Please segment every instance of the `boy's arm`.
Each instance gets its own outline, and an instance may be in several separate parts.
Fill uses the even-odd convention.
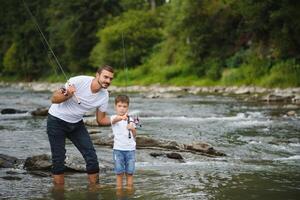
[[[111,123],[114,124],[122,120],[127,120],[127,114],[126,114],[122,116],[118,115],[112,119]]]
[[[100,109],[97,108],[96,113],[96,119],[98,124],[102,126],[107,126],[111,125],[110,119],[109,118],[106,114],[106,112],[102,112],[98,110]]]

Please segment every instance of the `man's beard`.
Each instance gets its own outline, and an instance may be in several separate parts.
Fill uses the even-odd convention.
[[[98,84],[102,87],[100,88],[104,88],[104,89],[108,88],[109,84],[110,83],[103,83],[99,80],[98,79]]]

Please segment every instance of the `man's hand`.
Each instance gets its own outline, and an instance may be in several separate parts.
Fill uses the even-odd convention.
[[[76,89],[74,85],[70,85],[67,89],[63,88],[60,89],[55,91],[53,94],[51,98],[51,102],[57,104],[61,103],[67,100],[73,96],[76,91]]]
[[[76,89],[73,83],[72,85],[70,84],[67,88],[66,90],[67,94],[68,95],[73,96],[76,91]]]

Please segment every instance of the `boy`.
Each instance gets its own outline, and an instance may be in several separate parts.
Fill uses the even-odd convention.
[[[128,189],[132,189],[133,185],[133,175],[135,168],[135,155],[136,141],[135,143],[136,132],[135,125],[132,120],[128,115],[129,101],[129,97],[125,95],[120,95],[115,98],[115,105],[116,115],[111,115],[111,122],[114,138],[113,153],[113,157],[115,165],[115,172],[117,176],[116,185],[117,183],[117,189],[121,189],[123,185],[123,176],[125,172],[126,178],[126,184]]]

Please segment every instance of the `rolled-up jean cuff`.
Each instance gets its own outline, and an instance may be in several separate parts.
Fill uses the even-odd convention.
[[[52,174],[55,175],[59,175],[64,174],[64,171],[54,172],[52,170]]]
[[[87,171],[87,174],[92,174],[99,173],[100,169],[99,171],[99,167],[98,169],[92,170]]]

